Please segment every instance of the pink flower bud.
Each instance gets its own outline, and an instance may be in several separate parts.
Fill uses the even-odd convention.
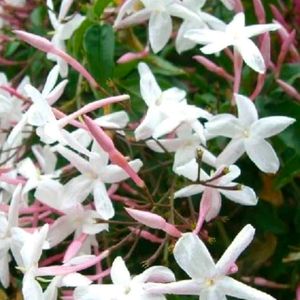
[[[98,84],[88,71],[75,59],[63,51],[54,46],[50,41],[43,37],[19,30],[15,30],[13,31],[17,36],[18,38],[24,41],[34,47],[42,51],[47,53],[51,53],[61,58],[70,65],[77,71],[85,78],[87,79],[87,80],[93,88],[98,88],[99,86]]]
[[[145,185],[143,181],[133,169],[129,164],[124,156],[116,149],[112,140],[103,130],[100,126],[99,126],[90,118],[84,115],[84,117],[83,115],[84,121],[92,136],[94,137],[98,144],[102,147],[105,152],[107,152],[112,163],[117,165],[121,167],[132,179],[138,186],[142,187],[146,186]]]
[[[64,256],[63,261],[65,263],[69,261],[71,259],[76,256],[86,239],[87,239],[88,235],[84,233],[82,233],[79,237],[71,242],[66,251]]]
[[[262,0],[253,0],[254,10],[255,8],[255,13],[260,24],[265,24],[266,22],[266,17],[264,7],[261,1]]]
[[[150,212],[132,209],[130,208],[125,208],[125,209],[130,216],[137,221],[151,228],[155,229],[159,229],[163,230],[164,226],[165,228],[166,223],[165,219],[158,215]]]
[[[153,213],[129,208],[125,208],[128,213],[132,218],[145,225],[151,228],[163,230],[171,236],[179,238],[182,234],[174,225],[167,223],[165,219],[158,215]]]
[[[296,99],[296,100],[300,101],[300,95],[298,91],[292,86],[285,82],[279,79],[276,80],[280,87],[290,96]]]
[[[143,51],[139,52],[129,52],[121,56],[117,61],[118,64],[122,64],[130,62],[136,60],[144,58],[149,55],[149,49],[147,48],[146,47]]]
[[[129,227],[129,230],[136,235],[141,237],[153,243],[156,243],[161,244],[163,241],[163,239],[158,237],[151,233],[145,230],[140,230],[136,228],[132,227]]]
[[[194,59],[201,64],[207,69],[212,72],[230,81],[233,81],[234,79],[232,75],[231,75],[221,67],[220,67],[210,60],[203,56],[198,55],[193,57],[193,59]]]

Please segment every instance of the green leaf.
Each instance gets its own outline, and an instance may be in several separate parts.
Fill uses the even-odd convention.
[[[115,42],[114,33],[113,29],[111,25],[99,25],[97,24],[90,27],[86,32],[84,38],[84,46],[90,71],[97,81],[102,85],[106,85],[108,79],[112,78],[114,67],[114,54]]]
[[[170,62],[158,56],[156,56],[152,55],[147,58],[147,62],[148,62],[152,64],[157,68],[150,68],[154,71],[153,72],[168,76],[173,76],[184,75],[187,73],[181,68],[179,68]]]
[[[108,5],[109,4],[113,1],[111,0],[97,0],[97,2],[96,0],[93,8],[93,12],[96,17],[100,17],[102,14],[104,10]]]

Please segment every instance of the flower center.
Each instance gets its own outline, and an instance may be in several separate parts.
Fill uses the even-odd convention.
[[[207,287],[210,287],[214,285],[215,283],[215,281],[214,280],[210,278],[211,279],[207,279],[206,282],[205,281]]]

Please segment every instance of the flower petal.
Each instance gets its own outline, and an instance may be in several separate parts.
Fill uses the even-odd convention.
[[[185,233],[177,242],[174,249],[173,253],[176,261],[179,266],[193,279],[200,279],[212,276],[215,271],[215,265],[213,260],[204,243],[200,240],[198,236],[192,233]]]
[[[230,199],[230,200],[243,205],[248,205],[252,206],[257,204],[258,200],[258,199],[253,189],[247,186],[242,185],[241,190],[233,191],[224,190],[220,189],[219,190],[226,198]]]
[[[239,94],[235,94],[235,100],[237,104],[238,112],[238,118],[241,123],[246,127],[248,127],[252,124],[258,120],[258,114],[255,106],[253,102],[249,98]]]
[[[187,197],[198,194],[203,192],[204,188],[202,185],[198,184],[193,184],[195,185],[190,185],[179,190],[174,194],[174,198],[178,198]]]
[[[103,219],[107,220],[113,217],[115,212],[111,201],[107,193],[106,187],[105,186],[103,182],[97,181],[94,185],[93,191],[94,199],[96,210],[101,216]]]
[[[251,68],[257,72],[262,74],[265,73],[266,69],[264,59],[260,51],[254,43],[250,39],[244,38],[238,41],[235,45],[235,46],[241,55],[246,64]]]
[[[246,152],[250,158],[260,170],[266,173],[276,173],[278,170],[280,165],[279,160],[274,150],[270,144],[266,141],[263,139],[254,138],[250,138],[246,140],[245,141],[245,146]]]
[[[226,165],[230,165],[237,161],[243,154],[245,151],[244,140],[242,139],[232,139],[217,158],[216,163],[217,166]]]
[[[143,99],[146,103],[149,106],[155,103],[157,99],[161,96],[162,92],[153,74],[147,64],[143,63],[139,63],[138,68],[139,73],[140,77],[140,91]]]
[[[226,295],[237,298],[241,299],[252,300],[276,300],[276,299],[269,295],[256,289],[249,286],[234,279],[226,276],[218,282],[218,283],[223,290]]]
[[[24,276],[23,281],[22,292],[24,299],[25,300],[40,300],[44,298],[42,289],[38,282],[35,280],[34,276],[30,273],[26,273]]]
[[[119,256],[120,257],[116,257],[112,264],[110,275],[113,283],[117,285],[126,285],[130,283],[131,279],[130,273],[129,272],[127,268],[123,259]]]
[[[251,135],[256,136],[258,136],[262,138],[268,138],[277,134],[281,132],[286,129],[289,125],[293,124],[296,120],[293,118],[286,117],[282,116],[271,116],[273,117],[268,117],[262,118],[255,122],[252,126],[250,130],[251,130]]]
[[[152,48],[154,52],[155,53],[159,52],[167,43],[172,33],[172,21],[170,15],[166,12],[157,12],[153,11],[150,16],[149,23],[149,40]]]
[[[254,36],[259,35],[266,32],[273,31],[277,30],[281,28],[281,25],[277,24],[273,23],[275,24],[261,24],[248,26],[243,29],[245,36],[249,38]]]
[[[241,230],[235,238],[219,260],[216,265],[217,274],[221,276],[226,275],[230,268],[236,261],[242,252],[246,249],[253,239],[254,238],[255,230],[250,224],[248,224]]]
[[[108,296],[108,295],[113,298],[118,296],[118,292],[115,285],[109,284],[91,284],[93,285],[77,287],[74,292],[73,296],[75,300],[107,300]]]

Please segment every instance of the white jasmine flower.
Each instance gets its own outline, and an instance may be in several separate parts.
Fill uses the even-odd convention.
[[[146,282],[170,282],[175,280],[173,273],[168,268],[161,266],[155,266],[148,269],[139,275],[131,277],[129,272],[122,258],[117,256],[112,265],[111,272],[111,277],[113,284],[104,284],[85,286],[76,288],[74,294],[74,300],[129,300],[167,300],[164,296],[160,294],[148,292],[143,289]]]
[[[217,115],[205,124],[208,134],[212,136],[224,136],[232,139],[223,151],[217,158],[217,165],[230,164],[235,162],[246,152],[249,157],[261,171],[268,173],[276,173],[279,168],[279,160],[273,148],[265,139],[275,135],[279,133],[295,122],[295,119],[287,117],[275,116],[258,119],[258,114],[254,104],[249,98],[241,95],[235,95],[238,112],[238,117],[228,114]]]
[[[246,225],[236,237],[216,264],[215,263],[204,243],[200,240],[198,236],[193,233],[185,233],[177,242],[174,249],[174,256],[177,263],[191,278],[190,280],[185,280],[177,282],[164,284],[148,283],[146,287],[147,291],[155,293],[186,295],[197,295],[202,300],[223,300],[228,296],[248,300],[275,300],[272,296],[251,287],[228,276],[235,267],[235,263],[237,259],[253,239],[255,229],[250,225]]]
[[[216,53],[232,45],[236,51],[238,51],[247,65],[259,73],[264,73],[266,69],[265,63],[262,55],[256,45],[250,39],[251,37],[270,31],[278,30],[281,26],[277,24],[269,24],[245,26],[245,15],[241,12],[236,15],[230,23],[226,26],[225,30],[195,29],[188,31],[185,35],[185,37],[197,43],[206,45],[200,49],[203,53],[208,54]]]

